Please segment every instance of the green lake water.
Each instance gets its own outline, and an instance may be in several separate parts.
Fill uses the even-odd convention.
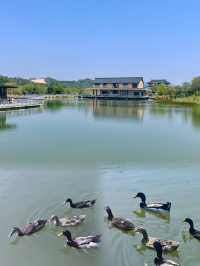
[[[127,235],[109,226],[105,217],[105,206],[109,205],[115,214],[133,220],[136,225],[145,227],[151,236],[155,236],[165,239],[174,239],[180,241],[181,245],[178,254],[170,254],[169,257],[185,266],[200,266],[200,242],[190,237],[187,226],[181,222],[188,216],[194,219],[197,228],[200,228],[200,108],[162,105],[151,103],[116,101],[67,101],[65,102],[50,102],[46,108],[4,112],[0,112],[0,208],[1,212],[0,233],[0,251],[1,265],[6,266],[67,266],[107,266],[111,265],[120,266],[139,266],[144,264],[153,265],[154,251],[142,248],[140,235]],[[8,241],[8,235],[13,226],[21,226],[38,218],[47,218],[54,214],[61,216],[79,214],[87,214],[85,223],[71,230],[74,236],[82,236],[92,234],[102,234],[102,244],[99,249],[86,252],[78,251],[64,245],[63,239],[56,236],[61,230],[48,225],[45,229],[30,237],[24,237],[14,241]],[[148,200],[172,201],[172,208],[170,217],[158,217],[152,214],[140,212],[139,201],[131,197],[139,191],[146,192]],[[98,199],[95,208],[86,210],[72,210],[62,205],[63,201],[69,197],[77,201],[83,199]]]

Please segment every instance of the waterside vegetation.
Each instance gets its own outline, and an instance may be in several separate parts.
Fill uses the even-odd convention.
[[[153,87],[152,90],[155,95],[156,95],[155,99],[160,102],[165,103],[186,104],[190,105],[193,104],[200,104],[200,77],[196,77],[190,82],[185,82],[181,85],[174,86],[172,85],[166,86],[168,85],[161,84]]]

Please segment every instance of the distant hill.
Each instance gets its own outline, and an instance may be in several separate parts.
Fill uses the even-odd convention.
[[[69,81],[66,81],[62,80],[64,81],[57,80],[49,77],[44,79],[46,80],[46,81],[48,85],[51,85],[56,83],[57,84],[64,86],[66,88],[78,88],[82,89],[85,88],[89,88],[93,86],[94,84],[94,80],[89,79],[85,79]]]
[[[94,80],[89,79],[73,80],[72,81],[64,80],[61,81],[50,77],[48,77],[44,79],[46,81],[48,86],[57,85],[64,86],[62,87],[69,88],[77,88],[81,89],[88,88],[92,87],[94,84]],[[19,77],[9,77],[1,75],[0,76],[0,83],[10,82],[14,83],[19,86],[29,84],[31,83],[31,79],[26,79]]]

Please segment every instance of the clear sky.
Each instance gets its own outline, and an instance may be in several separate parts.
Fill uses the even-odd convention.
[[[175,83],[179,83],[200,75],[200,0],[70,0],[1,0],[0,29],[0,74],[12,76],[33,77],[44,77],[48,76],[68,80],[75,79],[114,76],[143,76],[147,80],[153,78],[166,78]]]

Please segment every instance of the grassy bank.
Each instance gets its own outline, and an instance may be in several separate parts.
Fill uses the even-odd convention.
[[[189,97],[184,97],[173,99],[173,102],[179,103],[190,104],[200,104],[200,96],[187,96]]]
[[[200,105],[200,96],[198,96],[192,95],[194,96],[183,97],[171,98],[167,96],[162,96],[162,97],[160,96],[156,98],[156,101],[161,103],[172,104],[176,104],[191,105],[195,104]]]

